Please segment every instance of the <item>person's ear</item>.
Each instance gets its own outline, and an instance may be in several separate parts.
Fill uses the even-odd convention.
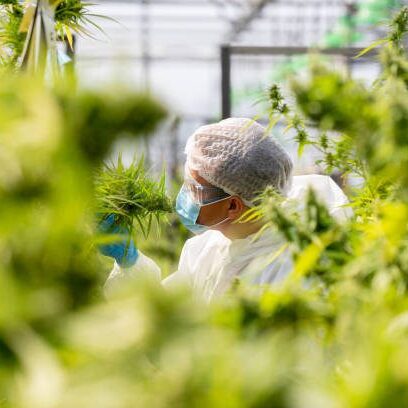
[[[240,197],[234,196],[232,196],[229,201],[228,218],[232,220],[235,220],[239,218],[243,213],[245,209],[245,205]]]

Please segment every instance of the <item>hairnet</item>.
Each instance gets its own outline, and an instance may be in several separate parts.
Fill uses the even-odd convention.
[[[240,196],[247,205],[251,205],[254,199],[269,186],[273,187],[276,191],[284,195],[290,186],[291,174],[293,165],[288,155],[281,146],[268,135],[265,128],[253,120],[244,118],[229,118],[217,123],[203,126],[196,130],[187,141],[185,152],[187,156],[186,167],[196,171],[200,176],[213,185],[222,189],[228,194]]]

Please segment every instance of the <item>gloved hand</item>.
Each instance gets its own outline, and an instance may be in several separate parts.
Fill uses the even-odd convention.
[[[134,242],[130,235],[129,231],[123,226],[116,223],[114,214],[111,214],[98,224],[98,231],[105,234],[114,234],[124,236],[114,242],[107,244],[102,244],[98,246],[101,253],[106,256],[113,257],[121,267],[130,267],[135,264],[138,258],[139,254]]]

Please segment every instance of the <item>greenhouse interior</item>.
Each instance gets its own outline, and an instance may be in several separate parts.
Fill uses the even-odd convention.
[[[0,408],[399,408],[408,405],[408,0],[96,0],[0,0],[0,275]]]

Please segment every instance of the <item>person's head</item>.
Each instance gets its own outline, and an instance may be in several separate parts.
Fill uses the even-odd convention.
[[[197,217],[194,223],[222,231],[224,235],[230,238],[237,238],[244,237],[256,231],[261,226],[250,223],[235,223],[253,204],[255,200],[269,185],[284,196],[290,186],[292,167],[291,159],[278,143],[268,135],[266,129],[253,120],[244,118],[229,118],[218,123],[202,126],[188,139],[185,150],[187,157],[185,168],[185,182],[179,195],[177,207],[182,219]],[[199,230],[203,227],[195,227],[191,229]]]

